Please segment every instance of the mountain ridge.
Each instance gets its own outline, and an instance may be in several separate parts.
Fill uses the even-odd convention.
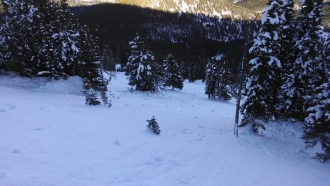
[[[241,7],[223,0],[213,0],[209,1],[199,0],[172,0],[162,1],[156,0],[158,1],[142,0],[139,1],[135,0],[119,0],[118,4],[119,3],[145,7],[163,11],[176,12],[188,13],[203,14],[209,16],[213,16],[221,18],[244,19],[254,19],[256,12],[251,10],[244,7]]]
[[[131,5],[143,8],[148,8],[157,10],[162,11],[174,13],[187,13],[202,14],[208,16],[212,16],[222,18],[229,18],[235,20],[249,20],[260,19],[263,11],[267,5],[268,0],[207,0],[78,0],[67,0],[70,6],[92,5],[106,3],[112,3],[126,5]],[[323,10],[324,14],[323,23],[327,30],[330,26],[330,2],[324,2]],[[300,9],[299,0],[294,0],[295,3],[294,8],[296,10]]]
[[[157,0],[82,0],[78,3],[73,0],[68,1],[70,6],[88,5],[104,3],[113,3],[125,5],[131,5],[143,8],[148,8],[166,12],[177,13],[189,13],[200,14],[222,18],[228,18],[242,20],[242,19],[247,20],[253,20],[258,13],[256,11],[240,6],[236,5],[225,0],[213,0],[209,1],[201,0],[161,0],[163,1]]]

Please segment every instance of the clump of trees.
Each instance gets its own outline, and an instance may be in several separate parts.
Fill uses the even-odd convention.
[[[314,147],[317,143],[321,143],[324,153],[317,153],[315,157],[325,162],[330,159],[330,123],[329,104],[330,100],[329,83],[329,67],[330,62],[329,53],[329,40],[324,41],[322,34],[323,33],[321,23],[323,15],[322,10],[323,0],[308,0],[300,1],[301,9],[297,18],[297,24],[294,24],[293,5],[293,0],[270,0],[262,18],[262,24],[258,35],[249,51],[253,58],[249,62],[249,70],[243,91],[246,98],[242,106],[241,111],[243,117],[241,126],[252,125],[254,131],[259,133],[261,128],[265,130],[267,121],[277,119],[294,119],[305,123],[303,139],[305,139],[306,147]]]
[[[147,91],[154,92],[163,90],[166,86],[172,87],[172,89],[176,88],[181,90],[183,86],[183,82],[184,80],[180,72],[179,64],[175,60],[173,55],[169,54],[163,62],[156,61],[152,51],[147,47],[144,40],[137,34],[133,41],[129,42],[131,49],[129,58],[127,63],[125,67],[126,69],[125,75],[128,76],[129,84],[133,89],[141,91]]]
[[[206,70],[205,75],[206,73],[205,82],[206,85],[205,90],[205,94],[207,94],[209,99],[215,99],[215,98],[219,99],[230,100],[234,95],[235,97],[235,90],[233,87],[234,81],[233,76],[234,78],[234,75],[230,67],[228,60],[226,56],[222,54],[212,58],[208,60],[208,62],[206,66]]]
[[[88,105],[97,105],[101,103],[97,100],[91,101],[93,99],[97,99],[95,91],[99,92],[106,97],[107,85],[110,79],[104,76],[104,71],[102,68],[100,58],[101,52],[96,38],[91,35],[87,26],[78,24],[78,21],[74,19],[73,14],[68,8],[65,0],[56,1],[50,0],[27,0],[23,1],[17,0],[1,0],[5,13],[1,18],[0,35],[0,70],[5,71],[13,71],[20,75],[25,77],[44,76],[49,76],[53,79],[67,78],[71,76],[79,76],[83,79],[86,98]]]

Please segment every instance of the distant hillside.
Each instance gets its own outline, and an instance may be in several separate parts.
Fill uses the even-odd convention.
[[[242,57],[244,39],[247,33],[251,41],[258,26],[257,22],[244,20],[237,20],[230,18],[225,18],[219,19],[218,17],[192,13],[177,13],[162,11],[150,8],[142,8],[138,6],[118,4],[102,4],[91,6],[85,6],[78,8],[72,8],[77,12],[77,16],[82,24],[87,24],[92,30],[94,35],[99,37],[102,43],[110,47],[113,51],[121,64],[125,65],[127,61],[129,50],[128,42],[134,38],[136,33],[145,39],[148,46],[154,53],[157,59],[163,59],[168,53],[172,53],[176,58],[185,68],[189,67],[191,69],[184,69],[186,77],[191,80],[204,78],[206,61],[219,53],[226,54],[233,69],[237,71],[238,65]]]
[[[124,65],[127,61],[129,50],[128,42],[134,38],[137,32],[145,39],[147,44],[154,53],[157,58],[161,59],[169,53],[174,54],[179,61],[191,69],[185,69],[185,76],[192,80],[199,79],[204,77],[205,64],[209,58],[220,53],[225,53],[236,71],[242,58],[244,38],[248,33],[249,42],[253,39],[254,35],[258,30],[258,22],[251,21],[257,15],[261,17],[260,13],[267,5],[268,0],[247,0],[241,3],[236,0],[212,0],[208,1],[204,0],[111,0],[111,2],[103,0],[89,1],[80,0],[70,4],[74,10],[81,23],[89,26],[96,36],[101,39],[102,44],[109,46],[116,56],[117,61]],[[86,6],[80,6],[76,3],[79,3]],[[92,6],[85,5],[96,4]]]
[[[214,16],[223,18],[242,19],[248,20],[255,18],[256,11],[245,8],[226,1],[227,0],[165,0],[82,0],[78,1],[74,0],[69,0],[70,6],[84,5],[106,3],[116,3],[126,5],[133,5],[138,7],[147,8],[168,12],[178,12],[187,13],[202,14],[210,16]]]
[[[238,19],[243,19],[247,20],[254,19],[256,11],[245,8],[228,2],[224,0],[156,0],[152,1],[148,0],[119,0],[119,3],[123,4],[127,4],[155,9],[163,11],[172,12],[180,12],[189,13],[202,14],[210,16],[214,16],[227,18]]]
[[[105,3],[114,3],[130,5],[141,7],[154,9],[169,12],[176,12],[191,13],[228,18],[235,19],[240,19],[249,20],[254,19],[257,12],[261,13],[265,8],[267,6],[268,0],[68,0],[71,6],[87,5]],[[326,29],[330,28],[330,2],[324,0],[324,6],[323,11],[325,15],[324,18],[323,23]],[[298,10],[299,8],[299,0],[295,0],[295,9]],[[258,15],[259,19],[261,14]]]
[[[265,8],[266,7],[269,0],[224,0],[230,3],[235,4],[242,7],[246,8],[252,11],[262,12]],[[323,23],[325,27],[326,30],[330,29],[330,1],[328,0],[324,0],[324,4],[323,11],[324,15],[323,19]],[[294,0],[295,3],[294,8],[296,11],[300,9],[299,3],[301,2],[298,0]],[[297,12],[296,12],[297,14],[299,13]]]

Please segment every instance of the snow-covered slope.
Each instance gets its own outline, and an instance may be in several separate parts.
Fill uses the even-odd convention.
[[[217,17],[222,18],[227,17],[225,18],[240,19],[254,19],[256,12],[228,2],[224,0],[207,0],[209,1],[203,0],[119,0],[118,3],[125,4],[129,4],[137,6],[149,8],[163,11],[174,12],[186,13],[199,14]]]
[[[222,18],[245,19],[254,19],[256,15],[256,11],[239,6],[235,5],[234,3],[230,3],[225,0],[81,0],[77,1],[73,0],[68,0],[70,6],[88,5],[108,3],[116,3],[120,4],[133,5],[139,7],[154,9],[167,12],[174,12],[198,14],[217,17]]]
[[[117,78],[112,81],[108,88],[112,91],[112,107],[100,106],[93,107],[84,105],[84,98],[81,94],[81,82],[79,78],[71,78],[67,81],[50,81],[46,79],[29,79],[0,76],[0,185],[9,186],[34,186],[38,185],[69,186],[120,186],[125,185],[140,186],[164,186],[189,185],[193,186],[236,185],[263,185],[268,186],[291,185],[308,186],[313,185],[324,186],[330,183],[329,171],[330,163],[320,163],[312,158],[313,150],[306,150],[301,139],[301,129],[299,124],[279,123],[271,123],[262,137],[250,133],[248,129],[240,129],[239,137],[233,136],[235,105],[235,101],[225,102],[208,100],[204,92],[204,84],[200,82],[190,83],[186,82],[182,91],[167,90],[160,94],[129,92],[127,82],[123,73],[117,73]],[[152,116],[156,118],[161,130],[160,135],[156,135],[146,128],[147,122]]]

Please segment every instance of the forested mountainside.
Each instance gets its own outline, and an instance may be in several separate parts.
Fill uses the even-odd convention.
[[[265,7],[267,6],[268,0],[224,0],[227,2],[249,9],[253,11],[264,11]],[[299,0],[294,0],[295,5],[295,9],[298,9],[299,7]]]
[[[225,0],[228,2],[233,3],[240,6],[244,7],[253,11],[263,12],[268,2],[267,0]],[[330,23],[330,1],[328,0],[324,0],[323,11],[324,15],[323,20],[323,22],[322,22],[326,29],[328,30],[330,26],[329,21]],[[301,8],[299,4],[299,0],[294,0],[294,9],[297,16],[298,14],[298,10]]]
[[[237,69],[239,63],[242,57],[244,39],[246,35],[252,40],[254,34],[257,30],[258,25],[257,21],[238,20],[229,18],[222,18],[201,14],[183,13],[173,13],[147,8],[142,8],[137,6],[117,4],[100,4],[98,5],[77,7],[73,8],[79,20],[82,24],[86,24],[94,29],[94,35],[98,36],[103,45],[108,45],[113,52],[115,58],[120,61],[122,65],[126,64],[128,56],[127,56],[129,49],[128,42],[134,39],[137,32],[144,39],[148,46],[154,53],[157,59],[162,60],[168,53],[172,53],[179,62],[186,64],[185,67],[191,69],[185,69],[186,77],[192,81],[204,78],[205,67],[208,59],[220,53],[226,54],[232,65],[233,70]]]
[[[162,11],[169,12],[179,12],[210,15],[238,18],[251,19],[256,11],[245,8],[241,6],[237,6],[235,3],[229,2],[225,0],[212,0],[208,1],[204,0],[155,0],[149,1],[151,0],[78,0],[80,1],[74,0],[69,0],[69,4],[72,6],[83,5],[99,4],[104,3],[115,3],[119,4],[132,5],[144,8],[149,8]]]
[[[106,3],[113,3],[133,5],[140,7],[155,9],[163,11],[174,12],[185,12],[190,13],[212,15],[226,17],[231,17],[237,19],[241,19],[254,20],[254,14],[263,12],[266,6],[267,6],[268,0],[207,0],[209,1],[203,0],[143,0],[68,0],[69,4],[72,6],[88,5]],[[330,1],[325,0],[323,10],[324,14],[324,18],[323,23],[327,30],[329,26],[330,14]],[[294,8],[296,10],[300,9],[299,0],[294,0],[295,3]]]

